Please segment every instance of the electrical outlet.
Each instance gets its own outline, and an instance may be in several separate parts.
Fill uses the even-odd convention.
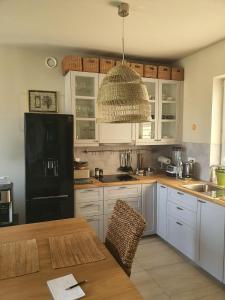
[[[188,161],[192,160],[195,164],[196,161],[196,158],[194,157],[188,157]]]

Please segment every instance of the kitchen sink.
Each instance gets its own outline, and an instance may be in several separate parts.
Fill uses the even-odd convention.
[[[216,198],[221,197],[225,197],[225,188],[222,188],[218,186],[212,185],[214,184],[201,183],[198,183],[194,184],[190,184],[182,185],[182,187],[183,187],[190,190],[201,193],[206,194],[212,197]]]
[[[211,184],[206,184],[199,183],[195,184],[188,184],[181,186],[191,190],[198,192],[205,192],[216,191],[218,188],[215,186]]]

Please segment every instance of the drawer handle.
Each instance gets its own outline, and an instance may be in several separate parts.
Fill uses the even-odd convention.
[[[198,199],[198,202],[202,203],[206,203],[206,202]]]
[[[177,208],[177,209],[182,211],[183,209],[184,208],[178,207]]]
[[[185,195],[183,193],[179,192],[177,192],[177,194],[181,195]]]
[[[166,187],[161,185],[160,187],[165,189]]]
[[[88,207],[95,206],[99,206],[99,204],[91,203],[93,204],[88,204],[80,206],[80,208]]]
[[[120,189],[126,189],[128,187],[122,186],[120,187],[118,188]]]
[[[91,221],[98,221],[98,219],[96,218],[87,218],[86,220],[90,222]]]
[[[93,190],[89,189],[82,191],[84,193],[89,192],[93,192]]]
[[[178,222],[175,223],[181,226],[184,225],[182,223]]]

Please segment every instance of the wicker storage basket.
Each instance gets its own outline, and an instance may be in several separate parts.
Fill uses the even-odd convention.
[[[171,67],[165,66],[159,66],[158,69],[158,77],[159,79],[163,79],[170,80],[171,78]]]
[[[78,56],[67,56],[63,58],[62,63],[62,70],[64,76],[68,71],[82,71],[82,57]]]
[[[122,60],[116,60],[115,63],[116,67],[117,66],[122,64]],[[126,66],[130,67],[131,65],[131,63],[125,60],[124,62],[126,65]]]
[[[144,72],[144,65],[143,64],[135,63],[131,63],[131,68],[137,72],[140,76],[143,76]]]
[[[115,60],[111,59],[106,59],[102,58],[101,60],[100,58],[100,73],[107,73],[115,64]]]
[[[83,58],[83,71],[86,72],[90,72],[99,73],[99,59],[97,58]]]
[[[172,67],[171,78],[172,80],[183,81],[184,79],[184,72],[183,68],[177,67]]]
[[[157,66],[153,65],[144,65],[144,77],[153,78],[157,78]]]

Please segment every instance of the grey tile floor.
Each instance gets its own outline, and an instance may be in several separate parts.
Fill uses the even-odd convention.
[[[140,241],[132,269],[131,279],[145,300],[193,300],[197,299],[202,300],[225,300],[225,290],[223,286],[189,261],[157,236],[155,237],[145,238]]]

